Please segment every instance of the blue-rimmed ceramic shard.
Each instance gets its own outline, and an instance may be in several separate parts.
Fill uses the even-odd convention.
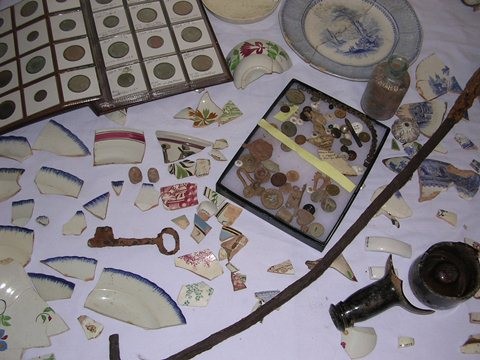
[[[43,226],[47,226],[48,225],[50,221],[48,216],[44,215],[40,215],[36,217],[36,222]]]
[[[62,231],[63,235],[81,235],[86,228],[87,226],[85,215],[84,215],[83,211],[79,210],[63,225]]]
[[[0,202],[8,199],[20,191],[21,187],[19,183],[19,179],[25,170],[16,168],[0,168]]]
[[[97,262],[97,260],[93,258],[77,256],[58,256],[40,260],[40,262],[48,266],[57,271],[65,276],[75,278],[86,281],[89,281],[94,279]]]
[[[205,237],[212,228],[210,225],[197,214],[194,214],[194,226],[191,233],[191,237],[198,243],[200,243]]]
[[[108,208],[110,194],[111,193],[107,192],[91,200],[83,205],[84,209],[85,209],[95,216],[103,220],[107,217],[106,216]]]
[[[50,167],[42,166],[35,178],[35,182],[40,193],[45,194],[63,195],[77,198],[80,192],[84,182],[83,180],[72,174],[62,170]]]
[[[33,251],[34,235],[34,231],[27,228],[15,226],[0,226],[0,260],[11,258],[21,265],[26,266],[29,262]]]
[[[156,136],[161,146],[165,163],[171,163],[180,160],[182,160],[203,150],[204,148],[213,145],[210,141],[178,133],[162,131],[156,131]]]
[[[58,155],[67,156],[85,156],[90,155],[90,152],[86,145],[71,131],[59,123],[54,120],[50,120],[44,127],[33,145],[33,150],[44,150]]]
[[[434,100],[430,101],[421,102],[404,104],[399,107],[396,114],[400,119],[413,119],[418,125],[421,133],[427,137],[431,137],[441,124],[445,115],[447,107],[447,103],[439,100]]]
[[[21,162],[32,155],[32,150],[30,144],[26,138],[22,136],[0,136],[0,156],[16,160]]]
[[[477,145],[474,144],[472,140],[467,137],[466,135],[458,133],[456,133],[454,137],[455,141],[465,150],[474,150],[474,151],[478,150],[478,149]]]
[[[12,202],[12,214],[11,221],[13,225],[20,226],[25,226],[28,222],[32,216],[34,208],[34,203],[35,205],[34,199],[26,199]]]
[[[462,90],[455,77],[450,74],[450,68],[444,64],[440,58],[435,54],[431,54],[419,63],[416,69],[416,88],[419,94],[426,100],[432,100],[448,92],[461,93]]]
[[[51,275],[40,273],[29,272],[28,275],[32,281],[33,284],[38,293],[43,300],[48,301],[64,299],[69,299],[72,295],[75,287],[74,283],[58,277]]]
[[[156,190],[153,184],[147,183],[143,183],[136,198],[134,203],[136,207],[143,211],[147,211],[154,207],[158,206],[159,202],[160,192]]]
[[[89,309],[109,317],[122,321],[147,329],[156,329],[185,324],[186,320],[182,312],[176,303],[161,287],[147,279],[137,274],[118,269],[110,268],[105,268],[102,273],[95,287],[87,297],[84,306]]]
[[[189,177],[194,175],[195,171],[196,163],[195,161],[188,160],[184,160],[171,164],[168,165],[168,172],[173,175],[178,179],[181,179]]]
[[[124,181],[122,180],[119,180],[115,181],[111,181],[112,188],[114,191],[116,195],[120,195],[121,192],[123,188]]]

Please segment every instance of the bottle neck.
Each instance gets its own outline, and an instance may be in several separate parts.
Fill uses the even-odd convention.
[[[399,78],[403,76],[407,70],[408,68],[408,63],[406,59],[400,56],[393,56],[388,59],[387,66],[388,76],[394,78]]]

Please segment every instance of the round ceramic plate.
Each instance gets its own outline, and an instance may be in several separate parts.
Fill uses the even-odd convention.
[[[279,3],[279,0],[249,0],[239,1],[217,0],[202,0],[202,1],[206,8],[223,21],[234,23],[253,23],[261,20],[267,17],[275,10]]]
[[[375,1],[367,0],[301,0],[296,2],[290,1],[284,2],[280,11],[280,24],[284,38],[291,48],[305,61],[319,70],[333,75],[348,79],[362,81],[368,80],[374,66],[394,53],[406,57],[411,64],[418,55],[422,42],[422,30],[418,19],[411,5],[405,0],[379,0]],[[302,31],[298,31],[300,23]]]

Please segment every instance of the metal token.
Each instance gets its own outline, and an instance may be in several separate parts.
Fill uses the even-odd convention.
[[[147,45],[151,48],[156,49],[162,47],[164,43],[164,39],[161,36],[155,35],[151,36],[147,39]]]
[[[118,41],[119,42],[115,42],[108,47],[108,54],[113,58],[121,58],[128,54],[129,50],[129,46],[128,44],[124,42]]]
[[[260,166],[256,168],[254,172],[254,179],[261,183],[268,181],[270,178],[270,173],[264,166]]]
[[[308,203],[303,206],[303,209],[307,211],[313,215],[314,214],[316,210],[314,205]]]
[[[357,154],[354,150],[350,150],[348,151],[347,152],[348,156],[348,160],[351,161],[355,160],[357,158]]]
[[[287,100],[292,103],[298,105],[302,104],[305,100],[305,96],[303,92],[301,90],[295,89],[289,89],[288,91],[287,89],[286,96]]]
[[[70,31],[76,28],[76,23],[74,20],[70,19],[66,19],[62,21],[61,21],[59,25],[59,28],[63,31]]]
[[[334,113],[334,115],[338,118],[345,118],[347,114],[345,110],[341,109],[336,109]]]
[[[280,107],[280,111],[284,113],[288,113],[290,111],[290,107],[288,105],[284,105]]]
[[[192,43],[196,42],[201,39],[202,35],[202,31],[198,28],[193,26],[189,26],[189,27],[184,28],[181,33],[181,36],[184,41]]]
[[[72,92],[79,93],[86,91],[90,86],[91,82],[89,78],[85,75],[79,74],[80,75],[76,75],[69,79],[67,86]]]
[[[151,8],[144,8],[137,12],[137,19],[142,22],[145,23],[149,23],[154,21],[157,17],[158,16],[157,11]]]
[[[37,91],[34,95],[34,99],[37,103],[38,102],[44,101],[48,94],[47,91],[42,89],[42,90]]]
[[[327,193],[331,196],[335,196],[339,194],[340,193],[340,189],[337,185],[333,184],[328,184],[325,189]]]
[[[256,159],[250,154],[245,154],[247,155],[242,155],[240,158],[241,163],[242,161],[242,167],[246,172],[250,173],[254,172],[256,168],[258,163]]]
[[[365,143],[369,142],[371,138],[369,134],[366,132],[360,132],[358,135],[359,139],[364,143]]]
[[[286,120],[288,121],[284,121],[281,125],[281,132],[286,135],[286,136],[291,137],[295,136],[297,132],[297,128],[295,124],[290,121]]]
[[[176,71],[175,67],[171,64],[166,62],[163,62],[156,65],[153,70],[154,75],[159,79],[164,80],[171,79],[169,78],[173,77]]]
[[[341,125],[339,129],[340,129],[340,131],[344,134],[346,134],[349,130],[347,125]]]
[[[74,61],[78,61],[83,58],[85,54],[85,50],[82,46],[78,45],[71,45],[64,50],[63,55],[63,56],[66,60],[74,62]]]
[[[297,222],[300,226],[304,226],[309,224],[313,222],[315,218],[312,213],[309,212],[309,211],[302,208],[297,210],[296,217]]]
[[[16,106],[14,102],[9,100],[7,100],[0,103],[0,120],[4,120],[9,118],[14,112],[16,108]]]
[[[294,170],[290,170],[286,172],[287,181],[291,182],[295,182],[298,181],[300,176],[298,172]]]
[[[352,141],[347,137],[343,137],[340,139],[340,143],[346,146],[350,146],[352,145]]]
[[[117,16],[113,15],[108,15],[110,16],[105,17],[103,21],[103,25],[108,28],[113,28],[117,26],[119,24],[120,20]]]
[[[9,70],[4,70],[0,72],[0,88],[1,88],[5,86],[11,81],[13,77],[13,73]]]
[[[281,150],[286,152],[290,152],[291,150],[288,146],[282,143],[280,146]]]
[[[305,136],[300,134],[300,135],[295,136],[295,139],[294,140],[296,144],[301,145],[305,144],[307,140]]]
[[[270,180],[273,186],[280,187],[283,186],[287,181],[287,177],[285,174],[281,172],[278,172],[272,175]]]
[[[284,200],[283,196],[280,190],[274,189],[266,189],[262,192],[261,197],[261,201],[264,207],[271,210],[280,208],[283,204]]]
[[[0,58],[4,56],[8,49],[8,45],[5,43],[0,43]]]
[[[328,106],[330,110],[334,109],[334,105],[333,104],[329,104],[329,106]]]
[[[192,12],[193,8],[192,4],[190,2],[186,1],[179,1],[174,4],[172,10],[173,8],[174,13],[178,15],[183,16],[187,15]]]
[[[320,202],[322,210],[323,210],[326,212],[330,213],[334,211],[335,211],[337,206],[335,201],[331,198],[330,197],[326,197]]]
[[[42,56],[35,56],[28,61],[26,65],[26,71],[31,74],[34,74],[39,72],[43,69],[46,64],[46,59]]]
[[[320,202],[324,199],[328,197],[328,192],[327,194],[326,190],[317,190],[313,192],[312,192],[310,196],[311,201],[315,203]]]
[[[129,73],[124,73],[120,75],[119,75],[117,79],[117,84],[122,87],[126,88],[129,87],[134,84],[135,80],[135,76]]]
[[[28,17],[34,14],[36,11],[38,7],[38,5],[36,1],[29,1],[23,5],[20,11],[20,15],[24,17]]]
[[[325,229],[323,225],[319,223],[315,222],[312,223],[308,225],[307,234],[311,236],[317,238],[324,234]]]
[[[39,36],[39,32],[37,31],[34,31],[30,32],[27,36],[27,41],[31,42],[35,41],[38,37]]]
[[[197,71],[206,71],[210,69],[213,65],[213,61],[209,56],[205,55],[197,55],[192,59],[191,63],[193,68]]]

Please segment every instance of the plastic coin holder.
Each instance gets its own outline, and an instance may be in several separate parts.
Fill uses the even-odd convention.
[[[151,2],[149,3],[144,3],[136,5],[131,5],[129,9],[135,30],[139,30],[155,27],[159,27],[167,25],[167,22],[163,13],[160,3],[156,2]]]
[[[172,23],[183,21],[187,21],[199,18],[202,16],[198,5],[195,1],[189,0],[164,0],[168,15]]]
[[[26,109],[27,115],[32,115],[32,114],[58,105],[60,103],[56,81],[56,78],[53,76],[46,79],[26,87],[24,91],[25,95],[26,103]]]
[[[130,29],[127,18],[126,13],[123,7],[116,8],[110,9],[94,13],[94,19],[96,31],[100,39],[106,37],[118,34],[129,31]]]
[[[17,32],[17,37],[19,52],[20,55],[24,54],[30,51],[41,47],[49,43],[49,38],[45,19],[42,19],[22,29]]]
[[[112,94],[114,98],[127,96],[136,93],[146,90],[146,86],[141,69],[140,64],[136,63],[127,66],[107,71],[107,75],[109,79],[109,82]]]
[[[142,31],[137,33],[137,36],[142,56],[144,59],[159,56],[175,53],[176,50],[168,28],[164,27],[159,29]]]
[[[50,23],[52,28],[53,40],[56,41],[70,38],[80,36],[85,36],[86,32],[85,23],[83,19],[83,14],[80,10],[71,12],[63,13],[50,17]]]
[[[65,42],[60,43],[55,45],[55,48],[58,66],[59,70],[69,69],[75,67],[80,67],[85,65],[89,65],[93,63],[93,59],[90,48],[88,45],[88,38],[81,38],[76,40]]]
[[[174,84],[183,83],[185,80],[181,66],[180,61],[177,55],[172,55],[172,56],[149,60],[144,63],[148,71],[149,81],[152,89],[156,89],[174,85]]]

